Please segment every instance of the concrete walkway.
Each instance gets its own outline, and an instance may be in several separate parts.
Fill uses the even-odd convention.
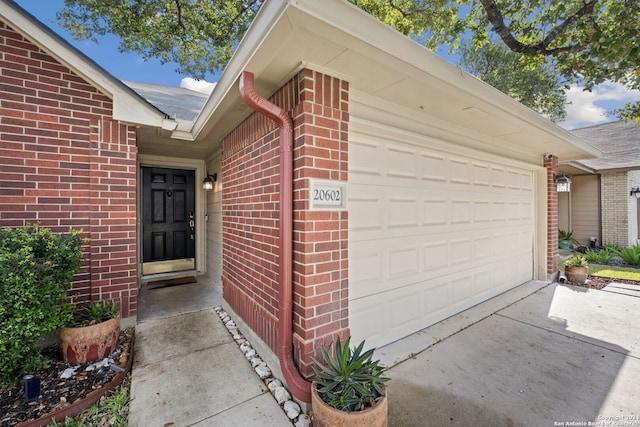
[[[136,327],[135,353],[132,373],[129,427],[245,426],[254,427],[292,425],[266,387],[253,370],[212,307],[221,305],[221,296],[203,282],[141,292],[141,321]]]
[[[640,298],[562,285],[531,282],[395,343],[378,349],[376,355],[389,368],[389,426],[555,426],[598,421],[618,420],[616,425],[640,426]],[[136,329],[136,356],[132,374],[130,421],[132,427],[176,426],[288,426],[290,422],[253,371],[211,307],[221,304],[219,294],[211,302],[208,289],[183,286],[151,291],[155,299],[167,294],[175,303],[183,292],[204,292],[198,303],[204,307],[191,307],[190,313],[143,317]],[[150,303],[150,295],[141,295],[142,304]],[[154,308],[165,303],[155,300]]]

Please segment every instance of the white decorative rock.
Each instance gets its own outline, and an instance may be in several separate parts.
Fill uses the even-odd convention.
[[[274,396],[277,402],[281,405],[285,402],[292,399],[288,391],[283,387],[276,387],[273,393]]]
[[[300,415],[301,410],[298,404],[291,400],[289,400],[284,403],[284,407],[283,408],[289,419],[293,420],[294,419]]]
[[[265,379],[271,376],[272,374],[268,366],[267,366],[264,362],[259,365],[255,367],[255,371],[261,379]]]
[[[60,376],[61,379],[66,379],[70,378],[75,374],[78,367],[72,367],[65,369]]]
[[[255,357],[257,353],[256,353],[255,349],[251,348],[246,351],[245,355],[248,360],[250,360]]]
[[[260,357],[256,357],[252,359],[251,362],[252,367],[254,368],[261,364],[265,364]]]
[[[247,341],[246,341],[241,345],[240,346],[240,350],[244,353],[245,353],[250,349],[251,349],[250,343]]]
[[[311,427],[311,420],[307,414],[302,414],[294,424],[295,427]]]
[[[274,379],[268,383],[268,387],[271,393],[274,393],[276,388],[278,387],[282,387],[283,386],[282,382],[278,379]]]
[[[230,321],[225,322],[225,326],[228,328],[231,328],[236,326],[234,321],[232,320],[228,320]]]

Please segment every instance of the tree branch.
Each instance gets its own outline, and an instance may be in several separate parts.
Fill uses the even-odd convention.
[[[518,41],[509,30],[506,26],[504,21],[504,17],[496,4],[494,0],[481,0],[481,3],[487,14],[489,20],[493,26],[493,30],[498,34],[503,41],[512,51],[520,53],[524,52],[528,46]]]
[[[182,10],[180,0],[174,0],[177,10],[177,24],[182,30],[182,34],[186,34],[187,31],[182,19]]]
[[[554,40],[561,36],[568,27],[582,17],[593,14],[598,0],[591,0],[585,3],[582,8],[572,15],[568,17],[561,23],[552,29],[544,39],[540,43],[534,44],[525,44],[516,39],[505,24],[503,15],[494,0],[480,0],[489,20],[493,26],[493,30],[499,35],[502,40],[512,51],[520,53],[527,52],[531,52],[547,56],[562,52],[571,51],[577,49],[578,45],[567,46],[550,49],[548,47]]]

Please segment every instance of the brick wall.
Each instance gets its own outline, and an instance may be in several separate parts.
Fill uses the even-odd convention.
[[[79,300],[117,299],[121,301],[123,318],[135,316],[137,311],[136,188],[136,160],[135,129],[111,120],[112,101],[69,69],[4,25],[0,25],[0,182],[0,227],[14,227],[36,222],[55,231],[66,231],[70,228],[82,229],[84,237],[91,239],[85,250],[85,260],[82,271],[75,277],[72,293],[79,293]]]
[[[559,224],[558,213],[558,199],[557,186],[554,178],[557,173],[558,163],[558,159],[555,155],[548,160],[545,155],[544,166],[547,171],[547,274],[551,275],[558,271],[558,262],[559,258],[558,245],[558,228]]]
[[[312,357],[320,357],[319,349],[333,340],[335,335],[348,336],[348,216],[346,212],[312,212],[308,210],[309,179],[314,178],[347,180],[348,83],[305,69],[273,95],[269,100],[291,114],[294,126],[293,246],[294,354],[303,375],[311,376]],[[223,287],[225,300],[275,353],[277,343],[278,296],[279,158],[278,130],[273,122],[258,113],[254,113],[223,140],[223,148]]]
[[[625,247],[629,245],[629,219],[630,185],[627,172],[619,172],[615,173],[601,174],[601,195],[602,217],[602,236],[603,244],[613,244]]]

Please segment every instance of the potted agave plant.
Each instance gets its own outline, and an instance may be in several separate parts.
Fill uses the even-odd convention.
[[[577,254],[564,262],[565,272],[567,279],[571,282],[581,285],[585,283],[588,277],[589,270],[588,266],[588,262],[586,256],[581,254]]]
[[[320,362],[314,359],[315,364],[314,368],[315,378],[312,385],[313,424],[317,427],[338,427],[342,426],[355,427],[359,426],[374,427],[383,427],[388,425],[388,409],[385,383],[391,379],[383,376],[385,368],[379,365],[379,361],[372,360],[374,349],[363,352],[364,342],[360,343],[354,350],[350,349],[350,337],[342,345],[339,337],[332,352],[322,347],[322,355],[324,360]]]
[[[113,301],[96,301],[86,305],[75,313],[72,323],[69,327],[61,328],[59,332],[60,347],[64,361],[70,363],[92,363],[109,355],[116,347],[120,331],[120,316],[119,305]]]

